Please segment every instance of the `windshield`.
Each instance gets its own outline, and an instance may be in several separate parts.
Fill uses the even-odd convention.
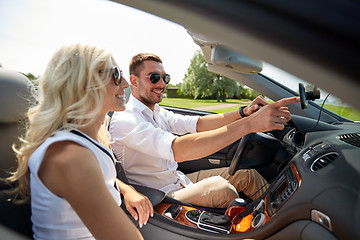
[[[358,111],[353,107],[347,104],[340,99],[332,95],[320,88],[316,88],[320,91],[320,99],[316,99],[314,102],[318,105],[322,106],[328,110],[333,112],[347,119],[355,121],[360,121],[360,111]],[[270,78],[278,82],[287,87],[295,92],[299,93],[299,83],[303,84],[305,88],[305,91],[309,91],[313,90],[315,86],[274,66],[265,62],[264,61],[263,68],[261,74],[265,75]]]

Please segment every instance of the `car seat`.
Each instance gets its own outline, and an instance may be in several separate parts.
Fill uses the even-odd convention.
[[[31,214],[30,204],[15,204],[9,200],[13,196],[8,193],[16,185],[7,183],[2,179],[9,176],[9,171],[13,171],[16,170],[17,162],[15,154],[11,147],[15,143],[19,143],[18,137],[24,133],[24,124],[27,118],[26,115],[30,105],[34,100],[32,92],[34,88],[33,85],[27,77],[20,73],[9,69],[0,68],[0,100],[1,104],[0,109],[0,190],[0,224],[17,232],[28,237],[32,237],[32,227],[30,218]]]

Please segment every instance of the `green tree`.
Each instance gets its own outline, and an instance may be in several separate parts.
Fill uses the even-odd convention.
[[[241,91],[240,92],[240,97],[238,98],[243,99],[247,99],[252,100],[256,98],[257,96],[261,95],[260,93],[255,90],[250,88],[242,87]]]
[[[19,72],[25,76],[36,86],[38,85],[38,80],[39,76],[36,76],[31,73],[23,74],[25,73]],[[0,68],[4,68],[3,67],[0,63]]]
[[[34,86],[38,86],[38,80],[39,76],[36,76],[31,73],[26,73],[28,74],[20,73],[22,74],[28,78],[34,85]]]
[[[227,97],[228,98],[233,98],[238,93],[240,89],[240,85],[235,81],[224,76],[217,74],[216,73],[214,77],[212,80],[210,87],[211,92],[214,92],[217,100],[218,102],[220,101],[225,102]]]
[[[193,99],[202,98],[212,98],[221,101],[225,102],[227,98],[231,98],[235,96],[239,90],[239,86],[235,81],[221,75],[215,73],[209,72],[207,68],[207,64],[200,50],[195,52],[182,84],[180,90],[183,95],[187,95],[195,97]]]

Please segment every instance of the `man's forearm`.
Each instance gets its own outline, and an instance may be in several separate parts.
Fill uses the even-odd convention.
[[[225,147],[234,142],[246,134],[250,133],[249,125],[244,122],[248,120],[242,120],[240,121],[236,121],[229,124],[216,129],[204,132],[189,134],[176,138],[173,142],[172,147],[174,154],[175,161],[180,162],[202,158],[220,150]]]
[[[231,112],[220,114],[215,114],[203,116],[199,118],[197,124],[197,129],[196,127],[197,132],[202,132],[216,129],[222,127],[242,118],[237,110]]]
[[[238,120],[232,120],[236,118],[236,114],[240,117],[239,113],[232,112],[225,114],[217,115],[208,117],[209,123],[207,127],[221,125],[219,128],[203,132],[185,135],[177,138],[173,141],[172,145],[175,161],[179,162],[201,158],[216,152],[249,133],[254,132],[264,132],[276,129],[276,130],[280,130],[284,129],[284,124],[291,119],[290,111],[285,106],[300,101],[299,97],[292,97],[290,98],[286,98],[265,106],[260,109],[257,105],[253,112],[245,118]],[[223,126],[226,122],[231,122],[224,126]],[[216,123],[217,120],[220,123]]]
[[[199,118],[197,125],[197,132],[201,132],[216,129],[231,123],[237,120],[242,118],[239,111],[237,109],[236,111],[228,112],[229,113],[219,114],[207,115]],[[261,107],[269,104],[268,103],[261,95],[255,99],[247,106],[245,108],[241,109],[243,114],[247,116],[248,116],[255,112]]]

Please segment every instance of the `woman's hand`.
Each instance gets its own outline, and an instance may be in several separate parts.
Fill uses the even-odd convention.
[[[153,217],[154,213],[154,210],[152,205],[149,199],[145,196],[138,192],[131,186],[124,183],[117,179],[118,187],[120,188],[120,192],[122,193],[124,197],[124,201],[126,208],[135,220],[139,220],[139,225],[140,229],[144,224],[145,226],[150,216]]]

